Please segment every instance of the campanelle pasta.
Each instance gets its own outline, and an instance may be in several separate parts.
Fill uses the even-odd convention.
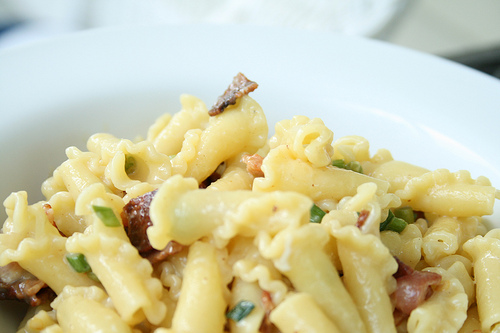
[[[41,186],[46,200],[29,205],[26,191],[13,193],[3,202],[8,216],[0,235],[0,281],[6,295],[29,301],[32,306],[18,332],[146,332],[165,333],[200,332],[443,332],[500,331],[500,230],[486,231],[481,216],[491,214],[499,193],[484,176],[473,180],[467,171],[430,170],[393,159],[385,148],[371,155],[368,141],[359,135],[334,139],[333,133],[320,119],[298,116],[278,122],[270,138],[264,111],[248,94],[257,86],[240,74],[222,97],[222,108],[210,112],[202,101],[190,95],[181,96],[181,110],[175,115],[162,115],[150,128],[145,140],[132,141],[100,133],[89,138],[86,152],[70,146],[66,152],[67,158]]]

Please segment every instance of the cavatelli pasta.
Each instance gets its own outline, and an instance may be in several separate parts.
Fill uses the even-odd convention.
[[[146,138],[132,141],[101,133],[89,137],[86,152],[70,146],[66,151],[67,158],[41,186],[46,200],[29,205],[26,192],[15,192],[3,202],[8,216],[0,234],[0,285],[34,303],[44,301],[39,290],[52,291],[46,303],[31,309],[18,332],[132,332],[136,333],[227,332],[239,333],[270,332],[462,332],[500,330],[500,229],[488,231],[481,217],[491,213],[499,193],[485,177],[472,178],[467,171],[430,170],[393,159],[389,150],[381,149],[371,156],[369,140],[356,134],[334,140],[334,132],[320,119],[298,116],[278,122],[271,137],[262,107],[246,94],[256,85],[240,74],[222,97],[218,112],[209,112],[203,101],[183,94],[179,113],[161,116],[150,128]],[[77,268],[70,260],[74,254],[82,260]]]

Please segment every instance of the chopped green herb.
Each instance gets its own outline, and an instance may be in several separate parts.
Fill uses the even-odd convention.
[[[102,206],[100,206],[92,205],[93,209],[99,218],[103,223],[105,225],[109,227],[117,227],[121,226],[121,224],[111,208]]]
[[[336,159],[338,160],[333,160],[331,164],[331,165],[336,167],[345,169],[346,168],[346,164],[344,160],[342,159]]]
[[[87,273],[91,271],[91,267],[90,266],[86,260],[85,256],[81,253],[70,253],[66,255],[66,259],[67,261],[74,270],[79,273]]]
[[[352,161],[348,163],[344,163],[346,162],[342,159],[335,159],[337,160],[332,160],[331,165],[336,167],[353,171],[360,173],[363,173],[362,167],[360,163],[357,161]]]
[[[92,280],[96,282],[100,282],[100,281],[97,276],[94,272],[90,271],[91,272],[87,272],[87,276]]]
[[[137,166],[136,159],[131,155],[126,155],[125,160],[125,171],[127,175],[129,175],[135,172],[137,168]]]
[[[407,206],[408,207],[401,207],[394,210],[394,214],[395,216],[404,220],[408,223],[410,224],[415,222],[415,215],[412,208]]]
[[[400,218],[394,216],[393,212],[390,209],[389,212],[388,216],[386,220],[380,224],[380,231],[384,231],[389,230],[394,231],[400,233],[405,229],[408,223],[404,220]]]
[[[228,312],[226,313],[226,317],[233,320],[233,321],[237,322],[248,316],[255,307],[255,306],[252,302],[244,300],[243,300],[236,304],[235,307]]]
[[[388,215],[385,221],[383,221],[380,225],[380,231],[385,231],[389,223],[394,217],[394,215],[392,211],[390,209],[388,212]]]
[[[387,224],[386,230],[391,230],[400,233],[405,229],[408,224],[405,220],[396,217],[392,219],[388,225]]]
[[[326,215],[326,212],[325,212],[320,208],[316,205],[314,203],[310,210],[310,222],[313,223],[321,223],[322,218]]]
[[[360,173],[363,173],[363,170],[361,164],[357,161],[350,161],[346,166],[347,169],[350,170]]]

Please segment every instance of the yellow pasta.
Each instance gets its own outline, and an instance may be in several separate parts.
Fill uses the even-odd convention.
[[[56,311],[58,323],[64,332],[100,332],[121,333],[132,332],[131,328],[126,324],[114,310],[106,305],[106,301],[107,295],[100,289],[96,287],[86,287],[73,288],[68,286],[64,289],[62,294],[55,299],[52,305]]]
[[[202,130],[191,130],[186,133],[186,137],[181,150],[172,161],[174,169],[174,173],[182,175],[186,177],[193,177],[199,182],[205,179],[224,161],[240,153],[245,152],[252,154],[265,143],[267,135],[267,123],[262,110],[258,104],[252,99],[244,96],[234,108],[231,112],[224,112],[219,116],[210,118],[207,127]]]
[[[213,332],[241,333],[270,332],[463,332],[500,330],[500,229],[488,230],[482,216],[491,214],[500,193],[484,176],[473,179],[468,171],[431,170],[394,159],[389,151],[381,148],[372,156],[368,139],[355,134],[335,139],[333,132],[322,120],[299,115],[279,122],[271,134],[262,107],[247,94],[256,87],[240,74],[210,112],[203,101],[191,95],[182,95],[180,112],[159,116],[144,138],[131,141],[101,132],[91,136],[87,142],[87,152],[70,146],[66,151],[67,158],[41,186],[46,199],[29,205],[27,192],[13,192],[3,203],[8,216],[0,234],[0,285],[7,296],[24,300],[32,306],[20,326],[19,333],[110,332],[156,333]]]
[[[498,283],[500,283],[500,240],[496,231],[492,231],[484,236],[478,236],[468,241],[464,246],[464,250],[473,258],[474,274],[476,285],[477,303],[477,307],[482,328],[485,331],[493,330],[496,326],[500,326],[500,292],[498,288]]]
[[[332,166],[326,166],[319,168],[315,167],[311,164],[302,160],[294,158],[292,153],[287,146],[279,146],[269,152],[269,153],[264,159],[262,169],[266,177],[260,178],[255,178],[253,186],[254,190],[259,191],[292,191],[301,193],[306,195],[315,201],[326,199],[332,199],[339,200],[346,196],[351,196],[355,194],[358,186],[362,184],[370,182],[375,183],[381,192],[386,192],[389,187],[389,183],[353,171],[336,168]]]
[[[452,173],[449,170],[441,169],[432,172],[426,173],[419,177],[412,178],[405,186],[403,190],[396,191],[396,194],[414,208],[420,210],[441,215],[462,217],[465,216],[480,216],[492,214],[496,194],[496,190],[485,178],[472,179],[469,172],[463,171]]]
[[[408,322],[408,332],[457,332],[462,326],[467,316],[467,296],[464,291],[462,284],[450,273],[440,268],[428,268],[427,271],[436,272],[442,276],[443,282],[440,286],[426,302],[411,313]]]
[[[382,243],[379,238],[369,234],[362,235],[358,228],[353,226],[343,228],[335,232],[338,243],[339,254],[343,270],[343,280],[346,287],[353,299],[364,322],[368,332],[397,332],[392,316],[392,306],[389,296],[395,288],[395,281],[392,276],[397,270],[397,264],[386,247]]]
[[[196,242],[190,248],[184,275],[182,290],[172,322],[173,331],[178,333],[189,332],[222,332],[225,321],[224,316],[224,311],[226,307],[226,301],[223,296],[223,287],[221,273],[216,260],[215,248],[211,244],[200,242]]]
[[[209,120],[208,110],[203,102],[194,96],[186,95],[182,95],[180,99],[181,101],[182,109],[173,116],[168,114],[159,119],[150,129],[148,133],[148,141],[153,143],[158,152],[168,155],[176,155],[181,149],[185,133],[191,129],[200,129],[204,128]]]
[[[470,238],[470,234],[475,235],[476,233],[478,220],[475,218],[471,218],[467,219],[463,218],[456,218],[443,216],[435,219],[432,224],[423,237],[422,249],[425,260],[430,264],[435,265],[436,261],[444,257],[452,255],[456,253],[460,250],[465,240]],[[474,229],[474,234],[469,231]]]
[[[298,293],[290,296],[286,299],[272,312],[270,320],[284,333],[313,333],[330,332],[332,333],[341,332],[329,319],[315,302],[312,296],[306,293]]]

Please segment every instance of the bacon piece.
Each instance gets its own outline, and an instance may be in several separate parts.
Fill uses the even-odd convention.
[[[49,203],[46,203],[42,206],[49,221],[59,232],[60,235],[64,237],[67,237],[59,229],[55,221],[53,208],[52,207]]]
[[[46,284],[25,270],[18,264],[15,261],[5,266],[0,266],[0,300],[23,300],[31,306],[37,306],[43,303],[52,301],[56,295]]]
[[[137,248],[142,257],[146,258],[153,264],[155,264],[165,260],[169,256],[180,252],[184,247],[184,246],[173,241],[169,242],[165,248],[159,251],[152,248],[148,238],[146,230],[152,225],[152,222],[149,213],[150,205],[157,191],[156,190],[132,199],[125,205],[121,214],[121,217],[128,236],[133,246]]]
[[[46,203],[42,206],[49,221],[53,226],[57,228],[57,226],[54,219],[54,212],[50,204],[48,203]]]
[[[164,249],[160,251],[154,251],[156,250],[151,251],[146,254],[146,259],[148,259],[153,265],[163,261],[167,259],[170,256],[178,253],[182,251],[185,247],[185,246],[174,241],[170,241]]]
[[[405,264],[397,258],[398,266],[398,271],[393,275],[396,279],[397,283],[397,287],[395,292],[391,296],[395,304],[395,309],[400,312],[405,316],[407,316],[416,308],[431,296],[433,292],[432,286],[438,285],[441,281],[442,277],[438,273],[423,271],[418,271],[414,270],[409,266]]]
[[[136,198],[131,199],[124,207],[121,216],[124,225],[128,236],[131,242],[139,251],[141,253],[147,252],[153,250],[146,233],[146,231],[152,224],[149,213],[150,204],[157,190],[150,192]]]
[[[226,168],[226,163],[224,162],[222,162],[212,174],[206,179],[200,183],[199,188],[204,189],[211,185],[214,182],[221,178]]]
[[[234,78],[232,82],[226,90],[223,95],[219,97],[215,104],[213,106],[208,112],[210,116],[214,116],[219,114],[223,112],[228,106],[236,104],[237,99],[253,91],[258,87],[258,83],[248,80],[242,73],[238,73]]]
[[[263,161],[263,157],[257,154],[252,154],[254,155],[243,155],[241,159],[241,161],[247,165],[247,170],[252,176],[257,177],[264,177],[264,174],[261,168]]]
[[[276,307],[272,299],[270,292],[263,290],[261,298],[261,300],[265,313],[260,327],[259,330],[260,333],[271,333],[277,331],[277,329],[273,323],[271,322],[269,318],[272,311]]]
[[[356,227],[360,228],[361,229],[364,225],[369,215],[369,211],[367,210],[362,210],[359,215],[356,223]]]

